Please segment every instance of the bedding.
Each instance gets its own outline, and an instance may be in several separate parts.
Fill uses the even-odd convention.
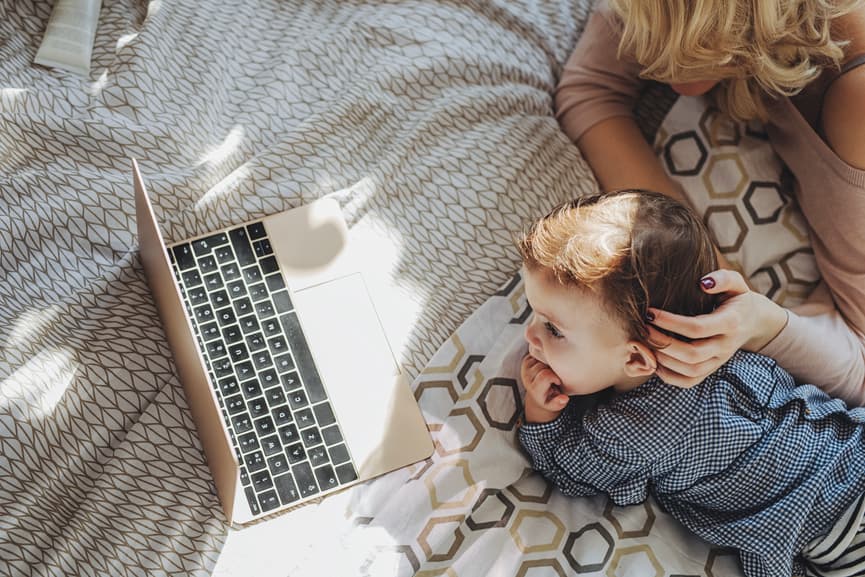
[[[552,88],[591,8],[588,0],[436,2],[432,0],[188,2],[120,0],[102,5],[88,79],[31,64],[51,13],[51,1],[0,2],[0,575],[452,575],[739,575],[735,557],[692,538],[653,503],[622,509],[598,499],[565,499],[530,470],[516,443],[513,430],[520,405],[515,369],[526,312],[511,237],[526,221],[561,201],[596,189],[590,170],[552,117]],[[339,201],[355,239],[366,246],[365,276],[399,361],[410,378],[437,444],[431,459],[246,528],[226,525],[137,255],[130,159],[138,159],[169,242],[269,214],[327,195]],[[759,188],[758,220],[797,224],[792,198],[779,187],[779,201],[763,195]],[[693,152],[668,140],[692,123],[659,128],[658,149],[688,159]],[[757,255],[737,260],[746,271],[772,269],[781,259],[756,245]],[[807,237],[798,240],[797,270],[807,270]],[[733,257],[758,224],[738,209],[745,231]],[[737,164],[718,161],[710,180]],[[701,142],[711,156],[726,141]],[[773,296],[801,293],[787,282]],[[812,271],[789,277],[810,283]]]

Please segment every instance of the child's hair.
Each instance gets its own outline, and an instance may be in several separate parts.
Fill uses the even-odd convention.
[[[558,206],[544,217],[534,222],[516,241],[526,268],[548,271],[563,285],[585,289],[598,296],[614,317],[620,320],[630,337],[649,345],[646,315],[649,306],[680,314],[694,315],[712,312],[717,298],[700,290],[700,279],[717,268],[717,260],[709,233],[699,219],[684,205],[662,194],[643,190],[623,190],[585,196]]]
[[[831,21],[850,10],[858,0],[608,0],[623,25],[618,55],[632,55],[643,67],[642,76],[654,80],[682,83],[714,79],[723,80],[713,91],[719,107],[734,117],[744,120],[766,117],[764,98],[796,94],[819,75],[825,66],[838,66],[843,55],[842,46],[846,44],[830,37]]]

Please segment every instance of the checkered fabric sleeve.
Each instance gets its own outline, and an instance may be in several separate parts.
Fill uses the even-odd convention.
[[[603,424],[596,432],[594,427],[587,429],[586,424],[593,424],[594,419],[583,419],[584,407],[580,407],[579,398],[573,398],[564,411],[552,422],[539,424],[525,423],[519,431],[520,442],[529,455],[533,467],[565,494],[571,496],[587,496],[605,492],[618,504],[631,504],[645,501],[648,475],[645,458],[620,439],[610,435]]]

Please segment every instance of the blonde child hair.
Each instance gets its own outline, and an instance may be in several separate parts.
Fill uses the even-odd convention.
[[[834,19],[850,11],[858,0],[607,0],[623,24],[618,56],[631,55],[644,67],[641,76],[658,81],[682,83],[716,79],[722,81],[713,92],[719,107],[734,117],[744,120],[767,118],[764,98],[794,95],[819,76],[823,68],[830,66],[838,68],[843,55],[843,43],[832,39],[831,26]]]
[[[652,347],[646,325],[647,309],[652,307],[687,315],[704,314],[714,310],[717,297],[702,292],[699,285],[701,278],[718,267],[710,235],[704,225],[687,207],[663,194],[642,190],[623,190],[585,196],[559,205],[544,217],[534,222],[517,240],[517,246],[526,267],[532,270],[547,270],[562,284],[591,291],[606,305],[610,314],[622,323],[630,337]]]

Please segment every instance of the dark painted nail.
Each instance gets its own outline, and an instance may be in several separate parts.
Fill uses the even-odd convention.
[[[655,319],[655,315],[651,311],[647,311],[645,315],[645,318],[647,322],[653,322]]]
[[[700,281],[702,286],[706,289],[711,289],[715,287],[715,282],[713,278],[709,277],[705,277]]]

